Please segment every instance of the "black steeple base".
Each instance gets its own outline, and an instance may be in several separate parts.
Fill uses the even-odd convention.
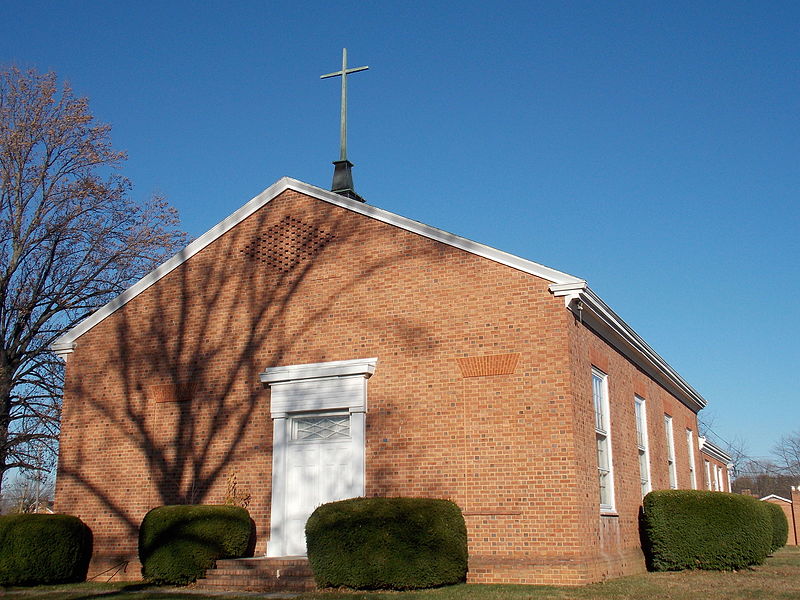
[[[367,202],[354,191],[354,186],[352,176],[352,171],[353,163],[346,159],[335,161],[331,164],[335,166],[331,190],[333,192],[361,202]]]

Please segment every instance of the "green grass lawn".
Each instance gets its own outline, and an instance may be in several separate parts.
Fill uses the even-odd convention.
[[[669,573],[653,573],[616,579],[579,588],[568,587],[496,585],[462,585],[430,590],[410,592],[318,592],[297,596],[298,600],[564,600],[685,600],[701,598],[705,600],[800,600],[800,548],[792,547],[780,550],[762,566],[736,572],[714,572],[692,571]],[[142,600],[252,600],[254,594],[199,594],[184,590],[150,588],[131,584],[75,584],[59,586],[45,586],[34,588],[16,588],[0,591],[0,597],[24,600],[39,598],[50,600],[86,600],[111,599]]]

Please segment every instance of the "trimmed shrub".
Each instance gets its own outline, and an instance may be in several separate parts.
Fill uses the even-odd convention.
[[[49,584],[78,582],[85,580],[92,551],[92,535],[90,530],[78,517],[58,514],[19,514],[0,517],[0,585],[5,586]]]
[[[226,505],[174,505],[155,508],[148,512],[141,525],[139,533],[139,554],[144,578],[155,583],[184,584],[189,583],[204,575],[206,570],[214,566],[217,559],[241,557],[247,553],[253,533],[252,522],[248,512],[244,508]]]
[[[358,589],[409,589],[435,587],[465,581],[467,568],[467,537],[464,519],[458,506],[447,500],[408,498],[357,498],[325,504],[317,508],[306,523],[306,533],[308,557],[319,587],[348,587]]]
[[[762,502],[767,509],[772,523],[772,540],[770,552],[773,552],[786,545],[788,534],[788,521],[784,512],[780,506],[776,504],[768,502]]]
[[[762,563],[769,552],[772,541],[772,522],[762,502],[751,497],[727,493],[692,490],[660,490],[649,493],[643,500],[642,529],[643,548],[649,569],[659,571],[690,569],[731,570]]]

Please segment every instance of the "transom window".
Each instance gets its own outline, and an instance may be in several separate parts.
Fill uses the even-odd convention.
[[[337,440],[350,438],[350,418],[349,414],[336,414],[332,415],[297,416],[291,418],[291,441],[304,441]]]

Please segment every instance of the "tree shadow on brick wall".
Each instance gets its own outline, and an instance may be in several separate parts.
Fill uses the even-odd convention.
[[[266,514],[271,473],[271,426],[268,395],[258,377],[269,366],[372,357],[390,345],[422,354],[435,351],[435,343],[425,324],[394,313],[391,305],[375,310],[376,303],[385,304],[415,267],[441,251],[437,242],[412,243],[408,233],[332,205],[290,194],[276,198],[79,338],[67,370],[62,447],[58,484],[61,510],[97,515],[123,526],[113,534],[114,539],[134,539],[145,510],[159,505],[225,501],[225,478],[237,472],[240,484],[257,497],[250,509]]]

